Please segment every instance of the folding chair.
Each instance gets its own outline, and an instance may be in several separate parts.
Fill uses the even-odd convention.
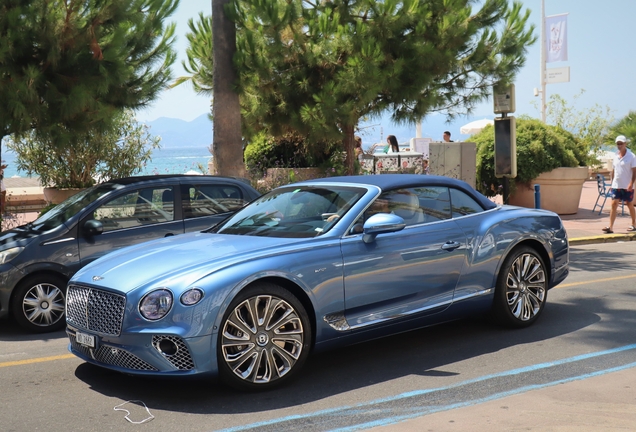
[[[598,192],[598,196],[596,202],[592,211],[595,211],[595,209],[598,205],[600,207],[599,214],[601,214],[608,196],[611,198],[611,184],[605,181],[605,177],[601,174],[597,174],[596,176]],[[625,203],[621,200],[622,211],[622,215],[625,216],[624,207]],[[602,203],[598,204],[602,197]]]

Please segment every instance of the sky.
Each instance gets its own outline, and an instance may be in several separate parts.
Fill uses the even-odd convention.
[[[547,63],[547,68],[570,67],[570,83],[547,84],[546,95],[558,94],[581,110],[599,105],[610,108],[615,119],[620,119],[636,108],[636,58],[633,54],[633,18],[636,14],[636,0],[630,0],[545,0],[545,16],[568,13],[568,61]],[[535,24],[538,41],[528,48],[526,63],[515,80],[516,108],[515,116],[526,114],[540,119],[540,98],[533,95],[533,88],[540,88],[540,40],[541,0],[521,0],[524,9],[531,10],[530,22]],[[158,100],[137,115],[139,121],[152,121],[161,117],[178,118],[188,122],[210,111],[210,98],[196,95],[188,83],[174,89],[164,91]],[[179,57],[173,68],[175,77],[185,74],[180,61],[185,59],[187,24],[188,19],[197,17],[199,12],[210,14],[212,0],[182,0],[172,20],[177,23],[177,41],[175,47]],[[494,118],[492,99],[476,108],[472,118]],[[455,138],[459,135],[459,127],[469,120],[462,119],[447,126]],[[434,131],[436,140],[440,138],[442,131]],[[574,99],[583,90],[583,94]]]

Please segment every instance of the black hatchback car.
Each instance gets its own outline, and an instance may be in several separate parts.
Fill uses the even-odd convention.
[[[202,230],[221,221],[260,195],[248,182],[237,178],[199,175],[163,175],[124,178],[103,183],[82,191],[50,210],[35,221],[0,234],[0,319],[12,313],[20,325],[34,332],[47,332],[64,328],[65,292],[67,282],[78,269],[107,253],[122,247],[162,237]]]

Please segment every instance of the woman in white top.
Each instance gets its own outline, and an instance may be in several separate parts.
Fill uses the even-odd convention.
[[[399,145],[397,140],[395,136],[393,135],[388,135],[387,138],[388,147],[386,153],[398,153],[399,151]]]

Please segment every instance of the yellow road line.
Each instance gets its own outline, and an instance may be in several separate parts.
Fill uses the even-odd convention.
[[[634,278],[636,278],[636,274],[633,275],[621,276],[616,277],[599,279],[595,280],[587,281],[576,282],[563,284],[559,284],[556,288],[563,288],[581,285],[596,283],[627,279]]]
[[[0,362],[0,368],[3,367],[16,366],[44,362],[60,360],[74,358],[76,358],[76,356],[72,354],[67,354],[63,355],[53,356],[47,357],[35,358],[16,361],[4,362]]]

